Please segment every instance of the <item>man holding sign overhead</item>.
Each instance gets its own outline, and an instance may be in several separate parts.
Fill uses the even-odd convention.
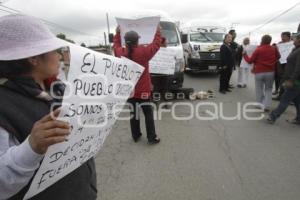
[[[149,62],[152,58],[157,52],[160,48],[161,42],[161,38],[160,27],[158,26],[159,18],[156,24],[157,29],[152,43],[146,46],[139,44],[140,35],[133,29],[125,33],[124,38],[125,47],[122,47],[121,39],[122,26],[121,29],[118,25],[114,39],[114,52],[117,57],[123,56],[128,58],[133,61],[141,65],[145,68],[143,73],[135,88],[134,95],[128,101],[131,106],[132,113],[130,121],[132,136],[134,141],[137,142],[142,135],[140,128],[139,111],[138,111],[140,106],[143,111],[145,116],[147,136],[149,144],[155,144],[160,142],[160,140],[156,134],[154,121],[153,114],[153,108],[151,104],[151,79],[149,71]]]

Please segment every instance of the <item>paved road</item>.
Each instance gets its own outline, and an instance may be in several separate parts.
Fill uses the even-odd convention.
[[[177,121],[172,118],[170,113],[163,113],[163,120],[156,122],[157,131],[163,141],[157,146],[149,146],[144,135],[141,141],[136,144],[131,140],[129,122],[125,121],[119,121],[114,128],[97,157],[96,161],[98,176],[99,199],[104,200],[293,200],[300,199],[300,135],[299,126],[292,126],[285,122],[285,118],[291,118],[295,113],[294,108],[290,107],[288,112],[274,125],[269,125],[262,121],[249,121],[244,119],[231,121],[221,120],[205,121],[194,118],[186,121]],[[224,102],[224,112],[226,116],[233,116],[237,109],[237,102],[245,103],[255,99],[253,86],[246,89],[236,89],[230,94],[225,96],[218,94],[214,102]],[[217,91],[219,77],[206,74],[186,75],[185,80],[185,86],[192,87],[196,90],[207,89],[213,89]],[[176,115],[185,116],[189,114],[187,107],[176,107]],[[212,108],[200,107],[200,116],[207,116],[206,110]],[[200,101],[194,101],[195,106]]]

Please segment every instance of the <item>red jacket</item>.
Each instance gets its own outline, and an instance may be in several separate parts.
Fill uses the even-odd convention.
[[[274,72],[275,71],[275,67],[277,62],[280,57],[280,55],[277,48],[269,45],[262,45],[258,47],[257,48],[254,52],[250,58],[248,55],[244,55],[244,59],[250,64],[254,63],[254,66],[252,71],[256,74],[257,73]]]
[[[149,99],[151,95],[151,79],[149,71],[149,62],[152,58],[157,52],[160,48],[161,42],[161,36],[160,31],[157,31],[155,35],[154,39],[152,43],[146,46],[144,45],[139,45],[137,46],[133,49],[132,58],[133,61],[141,65],[145,68],[143,73],[135,88],[134,98],[145,99]],[[119,57],[124,56],[124,57],[128,57],[128,53],[127,48],[122,47],[121,42],[121,38],[120,33],[117,33],[114,38],[114,50],[115,56]]]

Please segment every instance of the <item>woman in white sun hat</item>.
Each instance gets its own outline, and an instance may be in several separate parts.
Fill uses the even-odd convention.
[[[0,106],[0,199],[22,199],[26,193],[36,170],[38,169],[44,154],[49,146],[64,141],[69,133],[69,124],[55,119],[59,112],[58,110],[52,111],[53,117],[51,117],[50,110],[52,104],[60,102],[49,94],[49,85],[45,84],[46,80],[57,75],[59,71],[60,57],[56,50],[68,45],[62,40],[57,39],[41,21],[32,17],[21,15],[9,15],[0,18],[0,98],[1,96]],[[97,198],[96,175],[94,161],[95,160],[91,159],[74,171],[39,194],[31,199],[50,200],[54,199],[59,200],[93,200]],[[56,96],[63,95],[64,85],[59,85],[52,90]]]

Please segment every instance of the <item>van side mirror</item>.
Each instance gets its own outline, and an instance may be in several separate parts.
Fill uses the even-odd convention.
[[[109,43],[113,43],[114,34],[112,33],[110,33],[109,36]]]
[[[181,34],[181,42],[184,44],[188,42],[188,34]]]

